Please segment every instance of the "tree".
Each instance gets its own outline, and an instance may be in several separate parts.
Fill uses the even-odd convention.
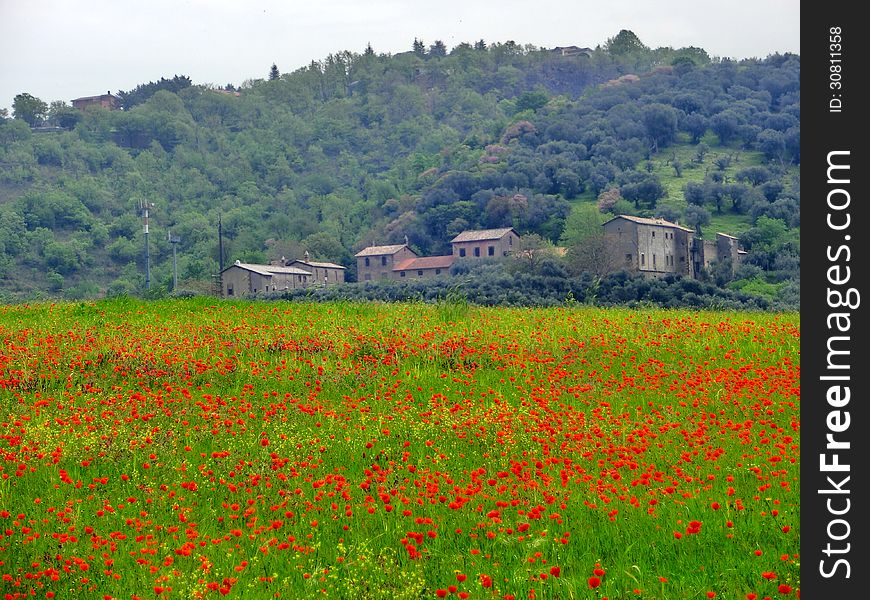
[[[666,146],[676,138],[677,124],[677,113],[672,107],[659,103],[654,103],[643,108],[642,117],[645,128],[653,146],[653,151]]]
[[[81,120],[82,116],[81,111],[71,107],[63,101],[53,101],[50,106],[48,112],[48,121],[50,125],[71,129]]]
[[[536,111],[543,107],[548,103],[549,99],[548,95],[542,91],[526,91],[516,101],[516,106],[517,112],[528,110]]]
[[[412,45],[412,49],[413,53],[421,57],[425,55],[425,46],[422,40],[415,37]]]
[[[474,48],[476,50],[485,50],[487,49],[487,45],[483,39],[481,39],[476,42],[475,41]]]
[[[367,56],[372,56],[374,55],[374,51],[372,47],[370,42],[368,42],[364,51],[364,55]]]
[[[640,202],[646,203],[649,208],[654,208],[659,200],[667,195],[667,191],[655,175],[645,175],[637,181],[623,185],[620,190],[622,197],[626,199],[634,202],[636,210],[640,208]]]
[[[22,93],[15,96],[13,102],[13,114],[14,118],[23,120],[33,127],[42,123],[47,114],[48,108],[48,104],[28,93]]]
[[[268,78],[271,82],[272,81],[279,79],[280,75],[279,69],[275,63],[274,62],[271,66]]]
[[[447,50],[445,44],[440,40],[436,40],[433,45],[429,46],[429,57],[445,57],[447,54]]]
[[[623,29],[614,38],[609,38],[605,44],[605,50],[611,54],[616,56],[620,56],[647,51],[649,50],[632,31]]]

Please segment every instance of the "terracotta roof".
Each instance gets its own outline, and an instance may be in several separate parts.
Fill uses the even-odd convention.
[[[501,238],[509,232],[514,231],[513,228],[502,228],[498,229],[478,230],[470,230],[464,231],[452,239],[450,243],[492,240],[496,240]]]
[[[290,265],[297,263],[313,267],[340,269],[344,270],[347,269],[343,266],[338,264],[327,262],[306,261],[304,260],[299,259],[289,262]]]
[[[674,228],[689,232],[693,232],[693,230],[665,220],[660,218],[653,219],[628,215],[619,215],[605,222],[604,225],[612,221],[620,218],[640,224],[651,225]]]
[[[393,267],[393,271],[450,268],[454,262],[454,258],[451,254],[447,256],[440,256],[422,257],[406,259],[400,262]]]
[[[405,244],[400,244],[396,245],[374,246],[367,247],[354,255],[357,257],[369,256],[390,255],[394,254],[407,247]]]
[[[244,263],[238,261],[223,270],[225,271],[233,267],[238,267],[265,276],[270,276],[274,274],[307,275],[309,276],[313,274],[304,270],[293,267],[276,266]]]

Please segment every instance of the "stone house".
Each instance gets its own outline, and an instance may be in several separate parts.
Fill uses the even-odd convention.
[[[693,230],[659,218],[652,219],[627,215],[618,215],[604,223],[603,227],[614,266],[653,277],[658,277],[671,273],[697,278],[713,261],[731,260],[732,268],[736,268],[746,251],[739,249],[737,237],[717,232],[715,240],[705,240],[698,238]]]
[[[108,91],[106,94],[95,96],[77,98],[70,101],[72,105],[75,109],[83,110],[89,106],[99,106],[111,110],[116,109],[120,107],[121,99]]]
[[[519,235],[513,228],[499,228],[501,229],[471,230],[464,231],[451,240],[453,258],[491,258],[507,256],[514,252],[518,247]]]
[[[433,278],[437,277],[448,276],[450,268],[455,260],[451,254],[446,256],[438,256],[409,258],[401,261],[393,267],[393,274],[395,279],[401,280],[419,278]]]
[[[717,232],[715,240],[702,240],[700,251],[696,253],[696,259],[699,261],[695,268],[698,272],[703,268],[709,267],[711,263],[715,261],[722,262],[727,260],[731,260],[732,272],[740,263],[747,252],[739,248],[737,238],[728,234]]]
[[[303,259],[298,259],[291,261],[285,262],[285,266],[298,268],[309,272],[312,276],[310,283],[313,285],[322,285],[327,286],[345,283],[345,276],[346,268],[338,264],[326,262],[311,261],[308,251],[306,251]]]
[[[239,297],[264,292],[274,292],[307,287],[313,280],[313,273],[299,268],[277,265],[264,265],[243,263],[237,261],[232,265],[226,268],[221,273],[221,292],[224,297]]]
[[[382,279],[389,279],[394,278],[393,271],[395,266],[405,260],[418,257],[418,255],[405,244],[374,246],[367,247],[355,254],[357,261],[357,280],[361,282]]]
[[[639,272],[647,276],[656,277],[671,273],[694,277],[696,274],[693,253],[695,247],[693,230],[662,219],[654,219],[625,215],[619,215],[602,224],[614,265],[630,271]]]

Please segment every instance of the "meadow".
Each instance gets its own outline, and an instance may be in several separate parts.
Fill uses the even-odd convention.
[[[604,309],[581,306],[541,309],[477,308],[459,302],[391,304],[252,302],[199,299],[146,302],[126,298],[83,303],[0,306],[0,593],[6,598],[248,598],[407,599],[411,598],[536,599],[729,599],[800,598],[800,329],[798,313]]]

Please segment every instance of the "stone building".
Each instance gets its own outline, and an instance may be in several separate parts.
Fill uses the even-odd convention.
[[[82,110],[90,106],[97,106],[112,110],[120,107],[121,99],[109,91],[105,94],[94,96],[77,98],[72,100],[71,103],[74,108]]]
[[[346,268],[341,265],[329,262],[310,261],[310,254],[306,251],[303,259],[298,259],[286,262],[284,266],[293,267],[307,271],[312,274],[311,284],[328,286],[345,283]]]
[[[402,260],[393,267],[393,277],[400,280],[419,278],[431,278],[445,276],[449,275],[450,268],[454,261],[453,255],[442,256],[420,257]]]
[[[630,271],[639,272],[652,277],[673,273],[695,277],[692,252],[694,247],[694,231],[663,219],[653,219],[624,215],[619,215],[604,223],[603,227],[613,260],[613,264]]]
[[[274,292],[307,287],[312,282],[313,274],[300,268],[276,265],[264,265],[243,263],[237,261],[232,265],[226,268],[221,273],[221,289],[223,297],[243,297],[249,295],[266,292]]]
[[[739,249],[737,237],[717,232],[715,240],[703,240],[696,237],[694,230],[659,218],[654,219],[627,215],[619,215],[602,224],[614,266],[653,277],[659,277],[671,273],[696,278],[714,261],[731,260],[735,269],[745,252]]]
[[[408,247],[407,243],[403,244],[367,247],[355,254],[357,261],[357,278],[359,282],[394,278],[393,270],[396,265],[405,260],[419,257],[416,253]]]
[[[512,228],[499,228],[501,229],[471,230],[464,231],[451,240],[453,258],[493,258],[507,256],[514,252],[518,246],[519,234]]]

